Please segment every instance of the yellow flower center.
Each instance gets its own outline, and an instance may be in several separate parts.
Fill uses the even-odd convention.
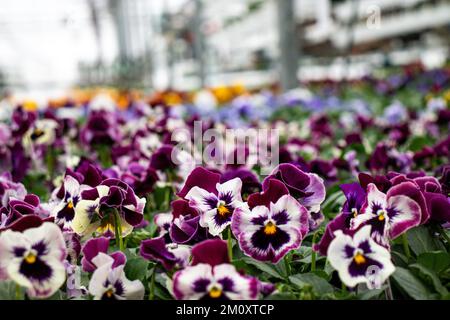
[[[73,202],[71,201],[69,201],[67,205],[68,208],[71,209],[74,207]]]
[[[358,252],[354,257],[354,260],[358,265],[363,264],[366,262],[366,259],[363,254]]]
[[[209,292],[209,296],[212,298],[218,298],[222,295],[222,291],[221,289],[216,287],[212,287]]]
[[[230,213],[230,211],[225,204],[221,203],[217,208],[218,213],[220,216],[224,216]]]
[[[44,135],[44,131],[40,129],[36,128],[38,129],[33,130],[32,134],[31,135],[31,139],[33,140],[37,139],[43,135]]]
[[[385,220],[386,211],[384,210],[378,210],[377,215],[378,213],[378,220],[381,221]]]
[[[352,210],[351,210],[354,218],[355,217],[358,215],[358,212],[356,208],[352,208]]]
[[[264,233],[267,235],[272,235],[276,233],[277,229],[276,225],[272,222],[270,221],[265,225],[264,229]]]
[[[105,293],[108,298],[111,298],[113,296],[114,292],[112,288],[108,289]]]
[[[30,252],[30,254],[29,252],[25,258],[25,262],[29,264],[31,264],[35,263],[37,258],[36,255]]]

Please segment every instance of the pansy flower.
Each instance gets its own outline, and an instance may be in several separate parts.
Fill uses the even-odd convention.
[[[183,300],[241,300],[256,299],[260,289],[260,282],[255,278],[246,276],[239,273],[234,266],[229,263],[229,258],[227,252],[227,245],[225,241],[218,239],[211,239],[195,245],[192,250],[192,265],[185,268],[175,273],[172,284],[172,291],[176,299]]]
[[[287,253],[291,250],[299,247],[304,236],[307,234],[309,225],[309,215],[305,207],[304,207],[290,195],[282,195],[275,203],[271,202],[269,206],[259,205],[250,210],[248,207],[244,207],[238,208],[233,216],[232,225],[233,232],[236,237],[243,252],[255,259],[262,261],[269,261],[276,263]]]
[[[29,129],[23,136],[23,144],[26,150],[30,150],[33,146],[46,145],[51,145],[54,141],[56,137],[56,130],[58,123],[51,119],[43,119],[41,120],[37,120]]]
[[[363,225],[368,225],[372,226],[372,235],[377,242],[384,245],[388,244],[388,239],[393,239],[410,229],[420,224],[421,218],[421,208],[417,202],[405,195],[392,195],[393,188],[385,194],[379,191],[375,184],[370,183],[367,188],[367,199],[361,210],[361,214],[357,215],[352,221],[352,229],[356,229]],[[407,182],[402,184],[410,184],[414,187],[411,183]]]
[[[212,300],[216,299],[225,300],[243,300],[256,299],[258,294],[258,281],[254,278],[243,276],[237,272],[234,266],[230,264],[222,264],[214,266],[202,263],[194,266],[190,266],[178,272],[174,275],[173,286],[173,292],[176,299],[181,300]]]
[[[181,245],[174,243],[166,243],[164,237],[157,237],[159,238],[148,239],[141,242],[140,251],[140,255],[146,259],[149,260],[161,262],[164,267],[168,270],[178,267],[183,268],[188,264],[190,256],[190,248],[185,245]]]
[[[200,211],[200,217],[199,224],[203,227],[207,227],[210,234],[217,237],[227,226],[231,224],[231,219],[234,211],[238,207],[243,204],[241,196],[242,181],[238,178],[234,178],[224,183],[216,183],[215,186],[208,185],[208,190],[198,186],[193,186],[187,193],[185,197],[189,201],[189,205]]]
[[[133,229],[133,227],[139,225],[143,219],[143,212],[146,202],[146,198],[138,198],[130,187],[125,183],[116,179],[106,179],[97,187],[83,191],[75,209],[75,216],[72,223],[72,228],[77,234],[84,235],[94,233],[112,238],[115,238],[115,229],[120,225],[121,233],[123,237],[127,236]]]
[[[154,222],[157,227],[159,232],[159,236],[163,236],[167,234],[169,232],[170,228],[171,225],[174,218],[173,214],[169,212],[170,213],[160,213],[155,215],[154,218]]]
[[[64,264],[67,254],[64,238],[62,233],[58,226],[50,222],[46,222],[39,227],[26,230],[22,233],[9,230],[4,231],[0,236],[0,274],[1,278],[8,278],[14,281],[19,285],[27,289],[27,294],[31,297],[43,298],[51,296],[61,287],[65,280],[66,274]]]
[[[323,235],[319,243],[313,245],[313,249],[325,256],[327,252],[329,244],[334,238],[334,232],[337,230],[341,230],[346,231],[350,230],[352,220],[361,212],[361,208],[365,201],[366,193],[359,183],[340,184],[340,187],[344,194],[346,199],[341,212],[332,220],[327,225]]]
[[[8,205],[5,207],[0,208],[0,230],[9,229],[16,231],[21,231],[40,226],[44,221],[53,222],[53,217],[49,217],[49,212],[41,205],[39,197],[33,194],[27,194],[22,201],[14,198],[10,198]]]
[[[95,300],[142,300],[144,296],[145,290],[143,284],[138,280],[131,281],[125,277],[124,265],[121,265],[114,267],[114,259],[111,257],[103,253],[99,253],[93,260],[93,262],[97,267],[90,280],[88,289],[90,294],[93,295]]]
[[[169,236],[172,241],[179,244],[194,244],[212,237],[206,228],[199,225],[200,217],[197,210],[189,205],[189,201],[182,199],[178,199],[171,202],[173,218],[172,224],[170,225],[169,232]]]
[[[365,226],[360,229],[352,236],[344,233],[340,230],[336,231],[334,240],[330,244],[327,255],[328,260],[333,268],[337,270],[341,280],[346,286],[353,287],[360,283],[364,283],[371,289],[381,286],[384,282],[395,270],[389,251],[384,247],[375,242],[371,236],[371,226]]]
[[[81,190],[79,182],[76,179],[69,175],[66,175],[63,182],[64,194],[61,200],[55,206],[52,211],[52,214],[55,218],[55,222],[59,225],[65,230],[71,230],[71,224],[74,218],[75,214],[75,208],[77,204],[80,199],[80,194]]]
[[[304,172],[294,165],[287,163],[283,163],[273,170],[273,171],[263,182],[263,190],[266,188],[270,180],[275,179],[284,183],[288,190],[290,195],[296,199],[311,212],[316,212],[320,211],[320,205],[325,199],[326,192],[323,180],[317,174]]]
[[[5,208],[8,204],[10,199],[12,198],[16,199],[23,200],[27,193],[27,192],[23,184],[12,181],[12,176],[8,171],[0,175],[0,196],[1,200],[0,204]]]
[[[95,257],[101,253],[108,254],[109,243],[109,239],[105,237],[99,237],[90,239],[85,243],[82,249],[83,257],[81,263],[83,270],[87,272],[91,272],[95,271],[96,267],[93,261]],[[126,261],[126,255],[120,251],[117,251],[109,254],[109,256],[114,259],[113,267],[116,267],[120,265],[125,265]]]

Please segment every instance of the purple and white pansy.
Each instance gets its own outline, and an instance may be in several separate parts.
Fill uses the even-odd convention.
[[[269,206],[259,205],[250,210],[248,206],[243,206],[237,209],[234,214],[231,227],[233,232],[236,237],[241,248],[245,254],[250,256],[255,259],[262,261],[270,261],[275,264],[291,250],[299,247],[303,238],[307,234],[309,226],[308,220],[309,216],[307,209],[304,207],[290,195],[282,195],[275,203],[271,202]]]
[[[341,230],[335,231],[335,237],[331,242],[328,248],[327,258],[333,268],[337,270],[341,280],[347,287],[354,287],[358,284],[365,283],[369,289],[379,288],[395,270],[389,250],[375,242],[371,236],[371,226],[367,225],[358,230],[353,236],[343,233]]]
[[[367,196],[365,204],[361,207],[361,213],[352,219],[351,224],[351,229],[356,229],[363,225],[370,225],[373,238],[379,243],[383,245],[388,245],[388,240],[393,239],[410,229],[420,224],[421,218],[421,209],[418,203],[409,197],[402,195],[391,195],[389,190],[386,195],[377,189],[376,184],[370,183],[367,187]]]
[[[92,260],[97,267],[90,280],[88,289],[90,294],[94,297],[95,300],[142,300],[144,296],[145,290],[143,284],[138,280],[131,281],[126,278],[123,265],[114,266],[114,259],[110,256],[101,252]]]
[[[166,242],[163,236],[160,237],[144,240],[141,243],[140,250],[140,254],[144,259],[160,262],[168,271],[176,267],[182,268],[188,265],[191,251],[189,246],[175,243],[166,243]]]
[[[256,278],[244,276],[239,273],[233,265],[225,263],[213,266],[205,263],[201,263],[193,266],[189,266],[183,269],[174,274],[172,291],[176,299],[181,300],[248,300],[257,298],[259,290],[259,283]]]
[[[55,218],[55,222],[59,225],[65,230],[71,230],[71,225],[73,220],[75,216],[75,208],[77,204],[80,199],[81,188],[79,182],[73,177],[69,175],[66,175],[63,182],[64,192],[63,198],[56,204],[52,210],[52,214]]]
[[[84,236],[93,233],[111,238],[115,238],[115,229],[120,227],[120,233],[123,238],[132,232],[133,228],[141,223],[143,219],[143,211],[146,203],[146,199],[137,197],[132,189],[128,184],[116,179],[107,179],[96,187],[81,192],[81,198],[75,208],[75,216],[72,222],[72,229],[77,233]]]
[[[243,204],[241,196],[242,181],[238,177],[221,184],[217,183],[214,190],[209,191],[196,186],[190,189],[185,198],[189,201],[189,205],[200,211],[200,217],[199,224],[203,227],[207,227],[210,234],[217,237],[231,222],[233,214],[237,208]]]
[[[321,203],[325,200],[326,191],[323,179],[316,174],[303,171],[293,164],[284,163],[276,167],[272,172],[263,182],[263,188],[265,190],[271,179],[275,179],[281,181],[287,188],[290,194],[312,213],[319,212]]]
[[[2,232],[0,236],[0,278],[5,279],[11,279],[19,285],[27,289],[27,293],[29,297],[38,298],[45,298],[54,294],[63,284],[66,277],[66,273],[64,264],[67,254],[64,238],[62,233],[59,227],[53,223],[45,222],[40,227],[28,229],[22,233],[9,230]]]

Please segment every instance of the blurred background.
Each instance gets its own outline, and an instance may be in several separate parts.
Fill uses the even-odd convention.
[[[190,91],[205,87],[238,86],[254,89],[275,86],[288,90],[308,81],[358,79],[378,68],[419,63],[430,69],[443,66],[448,61],[450,44],[450,0],[158,0],[15,0],[0,2],[0,92],[22,98],[47,99],[62,96],[71,88],[100,87],[137,88],[148,94],[156,91],[171,90]]]

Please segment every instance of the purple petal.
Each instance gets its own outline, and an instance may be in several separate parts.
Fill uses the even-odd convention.
[[[211,240],[206,240],[196,245],[192,249],[192,265],[203,263],[209,264],[213,266],[231,262],[228,255],[227,242],[220,239],[209,239]]]
[[[181,191],[177,195],[182,198],[186,196],[190,189],[196,186],[205,190],[209,192],[217,195],[216,184],[220,182],[220,174],[214,173],[201,167],[196,167],[190,174],[187,178],[185,183]]]

